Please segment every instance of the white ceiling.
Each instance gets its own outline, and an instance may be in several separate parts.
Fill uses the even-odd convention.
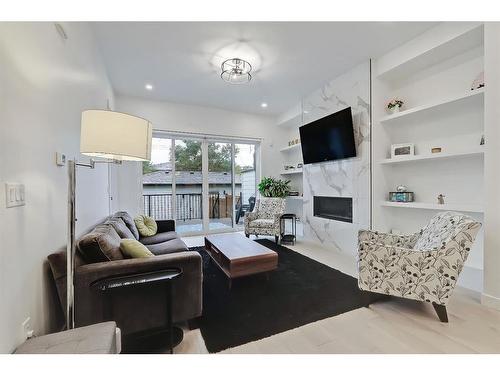
[[[111,82],[117,94],[222,108],[237,111],[265,114],[279,114],[297,104],[301,98],[352,67],[370,58],[379,56],[437,24],[429,22],[284,22],[103,22],[93,23]],[[242,57],[246,56],[256,68],[250,83],[243,85],[230,85],[220,78],[219,62],[224,58]],[[154,91],[147,91],[144,87],[147,82],[154,85]],[[259,105],[263,102],[269,103],[265,110]]]

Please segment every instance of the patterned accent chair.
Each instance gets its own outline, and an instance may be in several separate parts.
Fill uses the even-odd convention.
[[[359,273],[358,284],[360,289],[377,293],[433,303],[432,304],[441,322],[448,322],[446,305],[464,265],[481,224],[468,216],[455,212],[442,212],[432,218],[429,224],[417,233],[409,235],[395,235],[360,229],[358,237],[358,269]]]
[[[248,238],[251,234],[256,235],[274,235],[277,244],[280,234],[280,217],[285,213],[285,199],[281,198],[260,198],[256,203],[253,212],[247,212],[245,219],[245,234]]]

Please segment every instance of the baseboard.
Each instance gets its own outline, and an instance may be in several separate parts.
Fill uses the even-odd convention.
[[[482,293],[481,296],[481,303],[486,306],[495,309],[500,310],[500,298],[489,295],[485,293]]]

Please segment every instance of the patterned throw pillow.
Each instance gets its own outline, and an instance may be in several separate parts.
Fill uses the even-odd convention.
[[[152,218],[148,216],[142,215],[138,215],[134,220],[136,226],[139,233],[142,237],[149,237],[155,235],[157,232],[157,225],[156,221]]]
[[[120,249],[124,256],[128,258],[140,258],[151,257],[155,255],[147,249],[145,245],[134,239],[122,239],[120,243]]]

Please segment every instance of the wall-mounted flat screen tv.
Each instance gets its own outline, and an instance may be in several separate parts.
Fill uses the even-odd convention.
[[[299,128],[303,158],[304,164],[308,164],[350,158],[356,156],[356,152],[351,107],[345,109],[322,118],[305,125]]]

